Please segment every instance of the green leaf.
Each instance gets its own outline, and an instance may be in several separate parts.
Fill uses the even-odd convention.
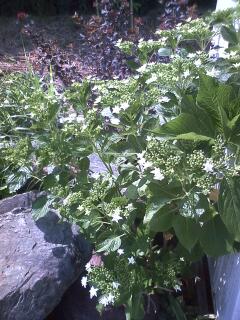
[[[166,181],[167,179],[164,180],[159,182],[151,182],[148,186],[151,193],[153,197],[157,198],[166,199],[172,200],[178,198],[182,195],[183,195],[183,192],[181,184],[178,182],[172,182]]]
[[[115,237],[109,238],[104,241],[101,243],[97,245],[97,251],[95,252],[111,252],[115,251],[119,249],[121,245],[121,238],[122,237],[119,236]]]
[[[141,292],[139,293],[134,293],[130,299],[129,300],[126,307],[126,319],[129,320],[142,320],[144,317],[145,312],[144,311],[144,301],[142,293]]]
[[[234,27],[234,26],[229,27],[224,25],[225,26],[222,26],[220,31],[223,38],[228,42],[229,42],[230,45],[235,45],[233,44],[237,45],[239,43],[237,33]]]
[[[138,194],[138,189],[135,185],[131,185],[127,188],[126,193],[126,197],[131,200],[135,200],[137,199],[139,195]]]
[[[230,233],[233,234],[236,240],[240,241],[240,178],[235,178],[231,180],[225,180],[221,185],[218,204],[219,208],[219,212],[221,215],[222,219]]]
[[[162,57],[166,57],[171,56],[172,52],[172,49],[170,48],[160,48],[158,51],[158,56]]]
[[[172,209],[169,205],[165,205],[167,206],[162,207],[159,211],[155,213],[151,220],[149,222],[149,227],[151,231],[158,232],[164,232],[169,230],[172,226],[174,218],[174,213]]]
[[[198,142],[207,141],[212,141],[214,140],[210,137],[203,135],[197,134],[194,132],[191,132],[187,133],[178,135],[175,137],[173,138],[176,140],[182,140]]]
[[[210,256],[218,256],[226,254],[232,252],[232,248],[233,240],[232,236],[230,235],[221,218],[220,215],[216,215],[215,217],[207,221],[203,226],[201,231],[200,242],[203,249],[206,254]]]
[[[149,199],[147,207],[146,212],[144,219],[144,224],[146,224],[150,222],[154,216],[169,200],[169,198],[167,197],[156,197]]]
[[[127,65],[133,70],[135,70],[139,68],[139,64],[133,60],[127,60]]]
[[[13,193],[17,191],[22,187],[24,186],[27,181],[27,180],[31,178],[31,173],[29,169],[25,167],[22,167],[16,172],[15,173],[10,175],[7,179],[7,183],[10,193]]]
[[[173,225],[176,235],[180,242],[187,250],[191,251],[191,250],[197,242],[199,238],[200,234],[200,226],[193,218],[189,218],[178,215],[174,220]]]
[[[51,200],[48,200],[47,196],[43,196],[41,197],[40,197],[33,203],[32,208],[32,214],[33,218],[35,221],[43,217],[49,212],[50,208],[50,206],[52,202]]]
[[[171,295],[168,296],[170,304],[170,308],[171,308],[176,318],[176,320],[187,320],[187,319],[181,307],[181,306],[176,297],[174,297]]]
[[[86,158],[82,158],[79,163],[79,168],[84,171],[87,171],[88,170],[90,165],[90,161],[88,157],[84,157]]]
[[[233,100],[233,90],[230,85],[222,84],[218,84],[215,79],[201,74],[200,79],[200,88],[197,97],[197,102],[200,108],[204,110],[212,120],[213,125],[219,133],[224,134],[225,138],[228,139],[230,135],[229,124],[229,114],[232,112],[231,107]]]
[[[198,135],[202,135],[207,136],[212,138],[213,134],[210,123],[209,122],[204,115],[204,112],[202,112],[202,116],[200,112],[198,114],[182,113],[179,116],[165,124],[161,126],[157,133],[161,134],[162,135],[171,135],[176,136],[189,133],[195,133]]]
[[[191,252],[190,252],[185,248],[180,244],[182,243],[178,243],[176,249],[173,251],[180,257],[184,257],[186,261],[196,262],[197,261],[201,260],[201,259],[204,255],[203,249],[202,248],[199,242],[197,242],[195,246],[191,249]]]

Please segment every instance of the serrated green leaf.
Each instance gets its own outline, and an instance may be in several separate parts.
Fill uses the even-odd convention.
[[[240,183],[239,178],[235,178],[229,181],[225,180],[221,185],[221,187],[220,191],[218,204],[219,208],[219,212],[221,215],[222,219],[230,233],[233,234],[236,240],[240,241]]]
[[[229,127],[229,113],[231,113],[231,102],[233,98],[233,91],[231,85],[222,84],[218,84],[214,78],[202,75],[200,78],[200,88],[197,97],[197,102],[200,108],[207,112],[209,117],[211,118],[214,126],[219,133],[223,134],[226,140],[230,137],[231,131]]]
[[[210,137],[203,135],[197,134],[194,132],[191,132],[187,133],[178,135],[175,137],[173,138],[176,140],[182,140],[198,142],[205,141],[212,141],[214,140]]]
[[[50,206],[52,202],[53,201],[48,200],[47,196],[44,196],[40,197],[33,203],[32,208],[32,214],[33,218],[35,221],[43,217],[49,212]]]
[[[16,172],[15,173],[10,175],[7,179],[7,183],[10,193],[13,193],[17,191],[22,187],[23,187],[29,178],[31,178],[31,173],[29,169],[25,167],[24,167],[22,168],[21,168]]]
[[[127,188],[126,193],[126,197],[131,200],[133,200],[137,199],[139,195],[138,194],[138,189],[135,185],[131,185]]]
[[[220,216],[221,215],[216,215],[215,217],[207,221],[203,226],[201,231],[200,242],[202,247],[204,251],[207,255],[215,257],[229,253],[233,251],[232,246],[233,242],[233,238],[228,231],[223,222]]]
[[[115,237],[112,237],[107,239],[101,243],[97,245],[97,251],[95,252],[111,252],[115,251],[119,249],[121,245],[121,237],[119,236]]]
[[[150,222],[154,216],[170,199],[167,197],[155,197],[150,199],[149,199],[147,207],[146,212],[144,219],[144,224],[146,224]]]
[[[231,45],[237,45],[239,43],[237,33],[234,27],[233,26],[231,27],[224,25],[222,26],[220,31],[223,38],[225,40]]]
[[[163,125],[156,131],[161,135],[165,135],[176,136],[189,133],[195,133],[198,135],[202,135],[210,137],[213,137],[214,133],[211,124],[204,114],[199,111],[195,114],[187,113],[181,113],[179,116]]]
[[[192,218],[184,217],[180,215],[179,215],[177,216],[176,216],[173,222],[173,227],[175,231],[176,235],[180,242],[187,250],[191,251],[191,250],[197,242],[199,238],[200,234],[200,225]]]
[[[172,226],[174,219],[174,211],[169,207],[171,206],[167,205],[163,207],[158,211],[157,211],[149,222],[149,227],[151,231],[156,232],[164,232],[169,230]]]

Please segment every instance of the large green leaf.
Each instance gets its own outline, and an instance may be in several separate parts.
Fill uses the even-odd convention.
[[[47,196],[44,196],[40,197],[33,203],[32,208],[32,215],[34,220],[37,220],[43,217],[49,212],[50,206],[52,202],[52,201],[47,198]]]
[[[233,97],[233,90],[230,85],[222,84],[217,83],[217,81],[211,77],[206,76],[202,75],[200,78],[200,88],[197,96],[197,100],[198,106],[208,114],[209,118],[211,118],[213,125],[219,133],[224,134],[225,138],[228,139],[230,135],[229,120],[229,115],[232,111],[231,108]]]
[[[115,236],[110,238],[109,238],[104,241],[101,243],[97,245],[97,251],[95,252],[111,252],[115,251],[119,249],[121,245],[121,237],[119,236]]]
[[[191,132],[187,133],[178,135],[175,137],[174,138],[174,139],[179,140],[193,141],[196,142],[211,141],[212,139],[213,138],[203,135],[197,134],[193,132]]]
[[[144,318],[144,301],[142,292],[136,292],[138,293],[133,293],[132,297],[129,300],[126,307],[126,319],[129,320],[140,320]]]
[[[240,241],[240,180],[239,178],[235,178],[231,180],[224,180],[224,181],[221,186],[218,205],[219,205],[219,211],[224,222],[227,228],[231,234],[233,234],[236,240]]]
[[[179,136],[180,135],[194,133],[199,136],[212,137],[214,137],[214,133],[213,127],[211,121],[204,111],[198,110],[196,108],[195,113],[181,113],[179,116],[163,125],[158,129],[156,133],[158,133],[161,135]],[[207,139],[206,137],[205,140]]]
[[[169,197],[164,197],[164,196],[162,197],[154,197],[149,199],[147,207],[146,212],[144,219],[144,223],[146,224],[150,222],[156,213],[170,200]]]
[[[231,27],[223,25],[221,28],[221,34],[225,41],[226,40],[231,45],[237,45],[239,42],[236,30],[235,30],[234,26],[231,26]]]
[[[163,232],[167,231],[172,227],[174,216],[174,212],[170,205],[167,205],[163,207],[153,215],[152,219],[149,222],[149,227],[151,231],[158,232]]]
[[[221,218],[220,215],[216,215],[215,217],[206,222],[202,228],[201,232],[200,241],[202,247],[205,253],[210,256],[218,256],[226,254],[232,252],[233,237],[230,235]]]
[[[154,198],[159,198],[167,200],[167,199],[172,200],[180,197],[184,194],[181,184],[178,182],[171,182],[167,181],[167,179],[162,180],[164,181],[155,182],[151,182],[148,186],[149,189],[151,193]]]
[[[22,167],[17,171],[9,176],[7,179],[7,183],[10,193],[13,193],[17,191],[22,187],[25,185],[29,178],[31,178],[31,174],[30,170],[26,167]]]
[[[178,215],[174,220],[173,225],[176,235],[180,242],[187,250],[191,251],[191,250],[197,242],[199,238],[201,229],[199,224],[192,218],[188,217],[184,217],[180,215]]]

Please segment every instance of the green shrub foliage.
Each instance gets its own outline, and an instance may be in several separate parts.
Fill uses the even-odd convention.
[[[0,187],[2,197],[19,191],[33,188],[47,191],[48,195],[40,199],[33,209],[35,219],[42,217],[50,206],[57,208],[64,219],[77,223],[86,237],[93,243],[95,253],[101,256],[102,262],[97,267],[88,262],[85,275],[82,279],[83,286],[89,285],[90,297],[98,296],[99,310],[109,305],[125,305],[127,319],[138,320],[143,318],[144,301],[151,301],[153,293],[165,294],[168,304],[168,319],[187,319],[180,307],[177,291],[181,290],[182,279],[191,263],[204,255],[217,256],[236,251],[240,238],[240,189],[239,166],[240,130],[239,33],[232,27],[239,9],[188,22],[176,29],[158,32],[160,40],[140,41],[137,45],[119,41],[118,45],[127,54],[135,54],[137,65],[131,77],[123,80],[90,80],[74,84],[62,94],[57,93],[51,80],[47,85],[32,74],[24,75],[20,74],[3,77],[0,81],[1,166]],[[216,59],[216,52],[209,47],[212,37],[221,32],[230,46]],[[100,159],[105,169],[102,173],[93,172],[89,158],[93,154]],[[152,61],[153,53],[169,57],[169,64]]]

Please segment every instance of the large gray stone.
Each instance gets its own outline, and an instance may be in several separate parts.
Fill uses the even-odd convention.
[[[60,218],[55,211],[50,211],[47,215],[36,222],[32,219],[31,210],[32,202],[38,195],[31,192],[22,195],[18,195],[11,198],[0,201],[0,320],[42,320],[51,312],[61,299],[64,293],[73,282],[79,277],[91,255],[91,249],[89,244],[82,238],[77,227],[66,222],[60,222]]]

